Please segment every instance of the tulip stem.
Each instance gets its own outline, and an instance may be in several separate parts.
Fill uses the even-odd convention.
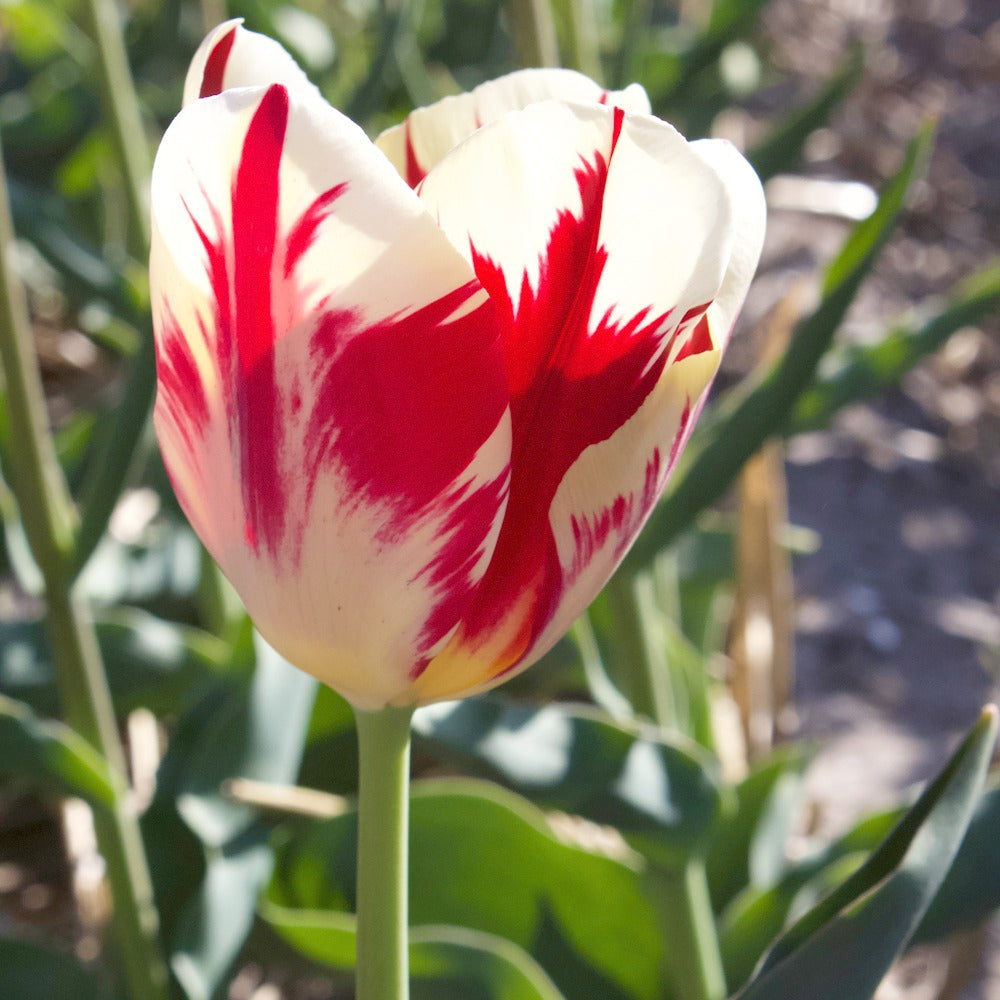
[[[357,892],[357,937],[356,1000],[408,1000],[408,815],[411,708],[386,708],[375,712],[356,711],[360,766]]]

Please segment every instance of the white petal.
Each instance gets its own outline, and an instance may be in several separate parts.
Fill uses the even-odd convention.
[[[221,23],[207,35],[195,53],[185,79],[183,101],[184,107],[202,97],[213,96],[227,89],[264,86],[279,82],[290,89],[304,89],[319,98],[319,93],[289,53],[276,41],[264,35],[242,28],[242,17]]]
[[[492,308],[470,269],[398,175],[356,126],[307,92],[276,87],[233,90],[194,102],[173,122],[161,145],[152,176],[153,242],[151,273],[160,385],[155,417],[162,450],[179,498],[195,528],[240,594],[262,634],[289,660],[328,683],[358,705],[373,708],[405,695],[412,673],[446,642],[490,561],[506,498],[510,444],[506,383]]]
[[[508,112],[547,100],[591,102],[620,107],[631,112],[648,113],[650,109],[648,97],[641,85],[633,84],[622,91],[607,91],[583,74],[568,69],[524,69],[482,84],[470,92],[447,97],[431,106],[414,110],[404,122],[385,131],[376,139],[376,143],[411,186],[415,186],[448,152],[479,128],[495,121]]]

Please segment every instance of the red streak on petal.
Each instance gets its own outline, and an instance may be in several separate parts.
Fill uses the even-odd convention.
[[[678,428],[671,446],[668,464],[668,471],[672,470],[679,456],[683,446],[686,441],[692,414],[690,400],[687,400],[683,411],[681,415]]]
[[[462,623],[463,641],[475,645],[477,636],[492,634],[519,600],[530,594],[532,605],[514,647],[507,651],[514,661],[497,666],[510,670],[551,620],[566,586],[585,561],[564,577],[548,517],[553,499],[568,470],[589,446],[606,440],[635,414],[657,382],[665,365],[671,310],[656,315],[650,307],[627,319],[592,316],[593,305],[608,257],[599,239],[607,172],[622,126],[625,112],[615,108],[607,157],[599,151],[575,170],[582,208],[560,211],[541,260],[536,288],[525,272],[515,308],[504,275],[496,264],[473,248],[474,269],[499,310],[511,396],[513,440],[510,498],[497,547],[486,575]],[[661,484],[657,476],[654,489],[645,489],[640,497],[620,497],[608,512],[598,512],[595,524],[576,526],[588,539],[579,558],[588,561],[613,528],[626,533],[620,547],[626,546],[645,518]]]
[[[212,49],[206,62],[199,95],[200,98],[217,95],[222,92],[226,66],[235,40],[237,27],[234,26],[219,39]]]
[[[505,473],[456,503],[451,496],[444,502],[455,505],[442,533],[448,539],[424,571],[428,583],[441,597],[425,623],[418,641],[421,649],[431,651],[445,638],[462,616],[477,588],[471,581],[473,572],[480,558],[486,538],[507,498],[509,469]],[[417,679],[429,662],[426,658],[418,661],[411,671],[411,679]]]
[[[507,401],[492,305],[487,300],[453,322],[445,321],[479,291],[479,283],[473,281],[414,311],[366,327],[357,315],[343,310],[327,312],[318,325],[311,345],[317,395],[306,440],[308,461],[303,472],[313,482],[322,464],[334,457],[343,464],[360,501],[385,501],[394,504],[404,519],[387,521],[384,540],[390,541],[408,531],[405,518],[438,496],[461,473],[477,449],[493,432],[505,410]]]
[[[180,433],[189,451],[193,453],[197,439],[202,438],[209,419],[208,405],[199,370],[195,361],[190,342],[181,330],[169,307],[165,305],[157,347],[157,369],[159,404],[167,412]]]
[[[714,347],[709,327],[707,316],[703,316],[696,325],[690,337],[675,357],[674,364],[688,357],[709,351]]]
[[[234,254],[233,299],[235,306],[235,337],[238,360],[235,405],[238,417],[243,500],[255,550],[262,541],[275,556],[283,533],[288,496],[278,467],[282,443],[282,423],[277,419],[280,403],[274,360],[276,333],[272,313],[272,271],[277,236],[279,197],[279,170],[287,124],[289,103],[287,89],[277,84],[268,89],[249,124],[232,192],[233,250]]]
[[[420,166],[412,140],[410,119],[408,118],[404,126],[406,165],[406,181],[411,188],[416,188],[426,175],[426,171]]]
[[[318,227],[329,215],[334,204],[346,191],[349,185],[346,181],[337,184],[317,197],[312,204],[300,218],[288,236],[284,268],[285,279],[290,276],[300,261],[303,254],[307,251],[314,241]]]
[[[349,502],[386,512],[375,545],[395,546],[431,516],[443,518],[430,561],[413,580],[437,594],[436,604],[418,640],[422,650],[431,651],[455,625],[475,589],[470,577],[507,497],[508,470],[465,495],[459,482],[473,455],[494,432],[507,407],[507,390],[492,303],[487,300],[456,320],[448,319],[480,290],[474,280],[439,299],[409,313],[366,326],[358,315],[345,310],[330,311],[318,323],[311,345],[316,396],[306,435],[304,468],[309,502],[322,469],[331,464],[347,479]],[[420,671],[426,662],[419,657],[415,670]]]

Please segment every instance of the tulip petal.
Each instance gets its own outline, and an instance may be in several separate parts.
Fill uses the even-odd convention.
[[[608,91],[581,73],[566,69],[524,69],[482,84],[469,92],[447,97],[430,106],[414,110],[404,122],[381,133],[375,142],[411,186],[416,187],[428,172],[450,151],[479,128],[495,121],[508,112],[547,100],[589,102],[620,107],[629,112],[649,113],[649,99],[640,84],[633,84],[622,91]]]
[[[514,113],[481,130],[439,164],[424,180],[418,192],[456,245],[465,251],[500,312],[510,390],[513,431],[511,493],[504,525],[489,569],[453,640],[416,682],[421,701],[460,692],[485,689],[541,657],[601,589],[648,516],[677,460],[715,372],[738,302],[742,301],[763,233],[761,187],[714,150],[696,149],[661,121],[604,107],[546,103]],[[734,204],[744,196],[751,207]]]
[[[497,536],[508,492],[510,445],[508,399],[495,311],[468,263],[455,251],[412,192],[356,126],[305,91],[276,86],[228,91],[190,104],[171,125],[158,152],[152,183],[154,243],[150,267],[160,382],[154,421],[177,496],[199,535],[242,597],[261,632],[284,656],[367,709],[404,697],[410,676],[448,640],[486,570]]]
[[[185,107],[197,99],[216,95],[228,89],[263,86],[279,83],[290,89],[301,89],[322,101],[318,91],[288,52],[276,41],[264,35],[242,28],[242,19],[238,18],[220,24],[209,33],[196,51],[185,79],[183,102]]]

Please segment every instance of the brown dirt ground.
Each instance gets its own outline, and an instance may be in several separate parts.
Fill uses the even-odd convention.
[[[1000,326],[995,322],[958,332],[939,355],[909,375],[901,388],[873,405],[856,406],[841,414],[830,431],[793,438],[787,450],[791,521],[815,530],[823,541],[818,551],[795,561],[798,612],[796,701],[800,722],[796,735],[820,741],[821,748],[807,776],[820,832],[839,832],[862,811],[886,805],[913,784],[930,778],[984,702],[997,698],[1000,652]],[[863,180],[876,186],[892,172],[922,118],[935,113],[940,123],[933,157],[905,221],[852,310],[844,335],[860,342],[880,334],[888,320],[983,266],[1000,251],[1000,8],[996,0],[775,0],[765,17],[774,59],[792,78],[772,95],[775,102],[788,101],[787,87],[805,92],[836,65],[851,38],[862,39],[868,52],[865,76],[833,123],[810,143],[809,176]],[[832,220],[776,211],[772,218],[764,265],[749,307],[751,321],[834,250],[844,228]],[[942,974],[941,954],[919,957],[885,984],[879,997],[936,998]],[[1000,929],[991,927],[969,985],[951,994],[954,1000],[1000,999]]]

